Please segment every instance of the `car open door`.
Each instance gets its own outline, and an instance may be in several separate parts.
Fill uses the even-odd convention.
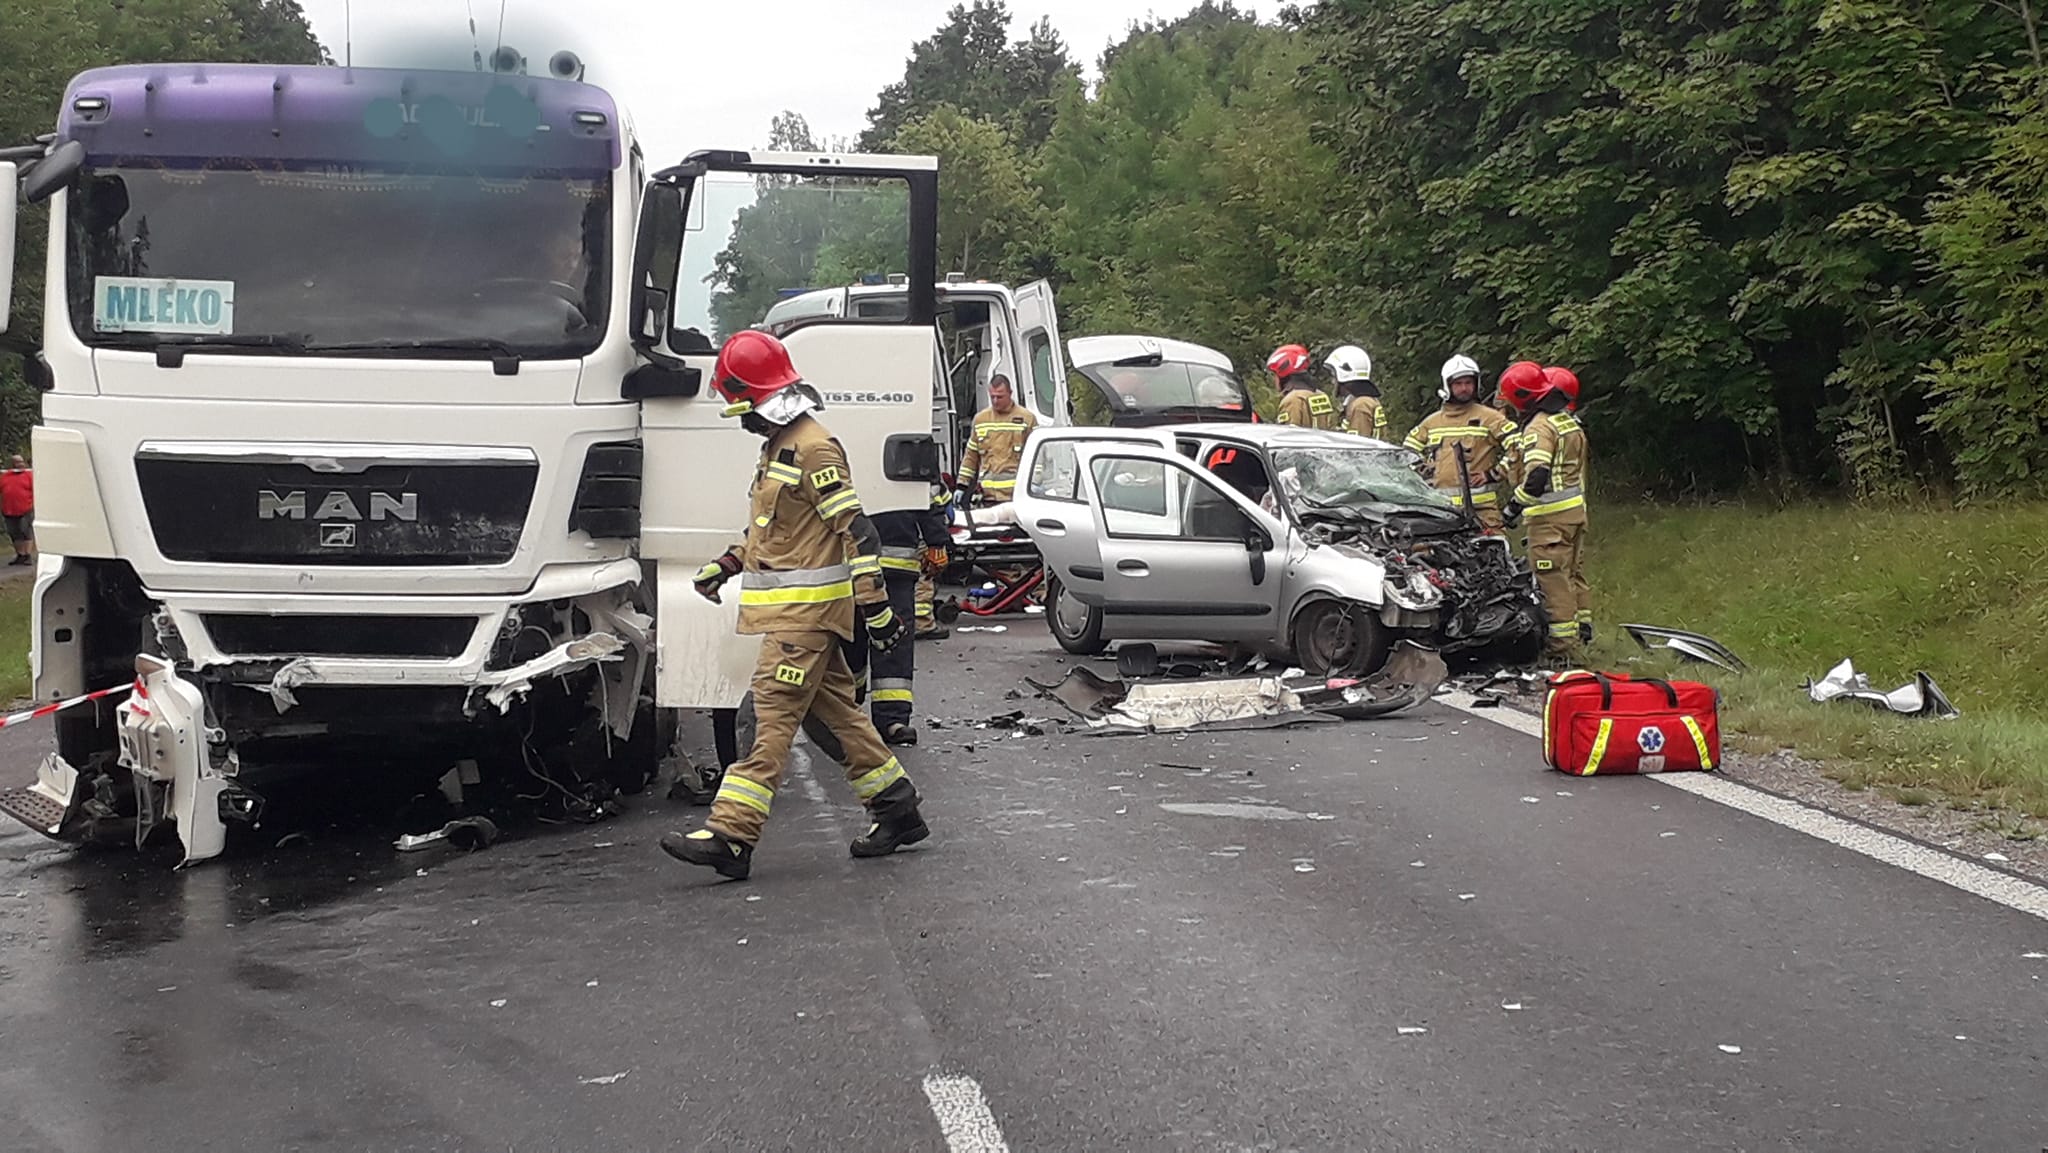
[[[908,309],[879,317],[819,316],[794,321],[779,332],[799,372],[825,399],[820,417],[845,448],[857,491],[868,512],[927,508],[940,463],[934,431],[937,163],[932,157],[706,151],[655,175],[646,188],[636,245],[631,321],[634,344],[647,362],[627,376],[623,392],[640,403],[643,451],[640,554],[657,569],[657,703],[664,707],[730,707],[739,703],[749,684],[757,641],[734,639],[737,595],[730,591],[719,606],[705,601],[690,587],[694,572],[744,536],[747,493],[762,441],[722,414],[724,403],[709,386],[718,346],[731,333],[762,324],[771,305],[817,278],[879,283],[898,274],[908,281]]]
[[[1019,525],[1028,533],[1052,574],[1084,604],[1095,604],[1103,592],[1103,572],[1097,547],[1097,534],[1082,479],[1078,450],[1092,442],[1070,434],[1063,437],[1056,432],[1040,432],[1027,439],[1020,463],[1020,481],[1013,502]]]
[[[1015,306],[1020,338],[1023,342],[1023,357],[1031,378],[1022,399],[1042,425],[1059,426],[1072,424],[1064,348],[1060,336],[1053,288],[1049,281],[1039,279],[1015,290]]]
[[[1094,441],[1078,450],[1082,483],[1088,497],[1103,578],[1104,637],[1256,642],[1273,636],[1283,580],[1285,529],[1280,522],[1173,451],[1134,444]]]

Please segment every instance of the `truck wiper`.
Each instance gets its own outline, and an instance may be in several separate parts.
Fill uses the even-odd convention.
[[[153,344],[158,367],[175,369],[181,367],[187,352],[195,350],[203,352],[215,349],[280,349],[288,352],[304,353],[307,337],[297,334],[214,334],[196,336],[186,339],[160,339]]]
[[[315,354],[331,352],[385,352],[389,353],[483,351],[492,353],[493,368],[497,375],[517,375],[523,354],[505,341],[487,337],[458,337],[429,339],[322,343],[307,346],[305,351]]]

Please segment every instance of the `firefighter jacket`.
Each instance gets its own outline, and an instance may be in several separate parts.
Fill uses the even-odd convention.
[[[750,490],[749,523],[744,543],[730,551],[741,563],[738,632],[745,635],[785,632],[830,632],[847,641],[853,638],[856,601],[867,614],[888,606],[881,574],[880,543],[876,528],[862,510],[842,446],[815,418],[805,413],[768,438]]]
[[[1328,395],[1308,384],[1287,387],[1280,395],[1278,422],[1291,426],[1321,430],[1331,429],[1335,424],[1335,405]]]
[[[1447,403],[1416,426],[1403,442],[1405,447],[1422,454],[1429,463],[1431,484],[1457,501],[1462,488],[1456,446],[1463,445],[1465,467],[1469,476],[1475,506],[1497,506],[1499,498],[1493,486],[1508,478],[1504,470],[1510,442],[1516,431],[1515,423],[1500,411],[1476,403],[1464,404]]]
[[[1356,395],[1343,399],[1339,417],[1339,427],[1343,430],[1356,434],[1383,440],[1388,438],[1388,418],[1380,398],[1376,396]]]
[[[1038,421],[1029,411],[1014,405],[1008,413],[998,415],[992,408],[983,410],[975,416],[971,435],[960,466],[958,483],[971,489],[976,483],[992,501],[1007,501],[1013,496],[1023,447],[1030,433],[1035,430]]]
[[[1513,497],[1522,506],[1527,520],[1564,524],[1582,524],[1588,519],[1583,487],[1587,460],[1587,440],[1582,427],[1570,412],[1540,413],[1531,419],[1526,432],[1519,438],[1523,460],[1523,473]],[[1541,481],[1534,489],[1530,483],[1533,477]],[[1547,476],[1537,476],[1547,469]]]

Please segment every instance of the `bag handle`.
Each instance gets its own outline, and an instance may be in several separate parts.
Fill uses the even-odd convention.
[[[1674,686],[1668,681],[1658,678],[1630,678],[1625,676],[1618,679],[1637,684],[1647,684],[1656,686],[1662,689],[1672,709],[1679,708],[1679,695]],[[1601,672],[1592,673],[1601,690],[1601,708],[1602,712],[1611,710],[1613,705],[1613,687],[1617,678]]]
[[[1668,681],[1662,678],[1637,678],[1637,683],[1650,684],[1660,687],[1667,698],[1670,707],[1675,710],[1679,708],[1679,695],[1674,686]]]

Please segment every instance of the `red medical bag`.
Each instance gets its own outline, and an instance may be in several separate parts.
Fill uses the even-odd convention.
[[[1575,775],[1620,774],[1713,770],[1721,761],[1717,690],[1700,682],[1635,679],[1620,674],[1574,671],[1551,677],[1544,710],[1544,750],[1546,763],[1559,771]]]

